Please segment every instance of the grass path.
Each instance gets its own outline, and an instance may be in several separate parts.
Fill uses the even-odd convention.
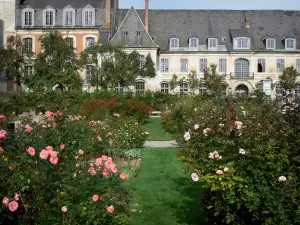
[[[161,122],[162,122],[161,118],[150,118],[149,121],[146,125],[149,132],[149,136],[148,136],[147,140],[154,141],[161,141],[172,140],[172,138],[171,134],[167,133],[163,130]]]
[[[144,148],[143,152],[141,170],[137,178],[124,182],[125,187],[131,191],[133,196],[130,213],[133,225],[203,225],[208,224],[205,219],[206,217],[204,211],[201,207],[201,191],[200,184],[193,182],[187,172],[185,172],[180,161],[177,158],[177,153],[178,149],[174,148]]]

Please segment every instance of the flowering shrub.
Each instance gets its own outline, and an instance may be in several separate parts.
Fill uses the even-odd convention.
[[[300,112],[298,108],[285,115],[281,112],[279,104],[265,100],[249,99],[238,101],[229,97],[220,100],[212,98],[208,99],[196,97],[191,99],[187,98],[172,107],[164,114],[164,125],[167,131],[171,133],[183,147],[181,160],[195,168],[195,173],[191,174],[191,179],[196,182],[201,182],[205,191],[204,199],[205,205],[215,223],[240,224],[264,224],[268,225],[275,224],[296,224],[300,223],[299,201],[300,197],[299,190],[300,185],[298,177],[299,171],[299,150],[300,126],[299,122]]]
[[[15,132],[7,130],[6,124],[2,123],[1,131],[0,173],[1,193],[0,224],[128,224],[127,207],[129,200],[129,194],[119,186],[126,174],[119,170],[113,159],[105,154],[109,145],[109,131],[102,129],[107,126],[104,122],[96,122],[91,124],[86,120],[82,118],[75,120],[65,117],[59,112],[46,112],[45,115],[40,114],[40,120],[36,123],[32,123],[30,119],[20,122]],[[101,141],[97,136],[101,136]]]

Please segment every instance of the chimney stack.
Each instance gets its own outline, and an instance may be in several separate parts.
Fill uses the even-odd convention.
[[[251,26],[250,19],[251,18],[247,17],[246,16],[245,23],[246,28],[250,28]]]
[[[149,0],[145,0],[145,28],[148,33],[149,30]]]
[[[105,27],[106,29],[110,29],[111,25],[111,0],[106,0],[106,23]]]

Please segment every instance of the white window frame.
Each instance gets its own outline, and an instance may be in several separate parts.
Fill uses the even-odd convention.
[[[26,8],[22,10],[22,25],[23,27],[27,26],[25,27],[30,27],[34,26],[34,17],[35,19],[34,9],[28,8]],[[30,25],[26,25],[26,13],[31,13],[31,23]]]
[[[189,84],[185,82],[184,82],[180,84],[180,93],[183,94],[189,93]]]
[[[169,90],[170,86],[168,82],[162,82],[160,85],[160,91],[163,93],[169,93]]]
[[[142,80],[137,80],[135,84],[135,88],[136,92],[141,93],[145,93],[146,87],[146,82]]]
[[[296,59],[296,69],[297,73],[300,73],[300,58],[298,59]]]
[[[207,69],[208,62],[207,58],[200,58],[199,61],[199,72],[201,73],[205,73],[205,72]]]
[[[192,50],[198,50],[199,43],[199,39],[197,38],[190,38],[189,41],[189,49]]]
[[[219,73],[226,74],[227,72],[227,59],[225,58],[220,58],[219,61]]]
[[[82,11],[82,25],[85,26],[95,26],[95,9],[92,7],[88,5],[88,6],[85,7]],[[89,23],[85,23],[87,22],[86,19],[86,13],[89,13],[87,12],[91,12],[91,20],[89,19],[87,20],[91,22]]]
[[[24,76],[32,75],[34,73],[34,69],[33,65],[25,65],[24,68]],[[28,68],[32,68],[28,70],[27,71]],[[27,72],[30,71],[29,73]]]
[[[285,59],[283,58],[277,58],[276,61],[276,69],[277,73],[283,73],[283,72],[285,68]]]
[[[199,94],[203,94],[207,93],[208,90],[206,85],[204,83],[200,83],[199,86]]]
[[[187,73],[188,71],[188,58],[181,58],[180,61],[180,72],[183,73]]]
[[[56,10],[52,8],[49,7],[49,8],[44,9],[43,12],[43,26],[55,26],[56,14]],[[50,19],[49,21],[51,22],[51,24],[47,24],[48,20],[47,22],[47,15],[48,13],[52,13],[52,23]]]
[[[115,91],[120,93],[123,92],[124,92],[124,86],[119,82],[115,84]]]
[[[35,47],[34,43],[35,45],[35,40],[33,36],[26,36],[22,37],[22,42],[24,45],[24,40],[29,38],[30,39],[32,40],[32,50],[33,54],[35,51]]]
[[[140,55],[139,58],[139,66],[141,69],[144,68],[146,60],[146,59],[145,55]]]
[[[63,10],[63,26],[75,26],[75,18],[76,16],[75,9],[69,6],[67,7]],[[67,18],[68,20],[67,14],[70,13],[71,13],[72,17],[71,20],[71,24],[67,23]],[[68,21],[70,22],[69,19]]]
[[[98,37],[95,35],[87,35],[83,36],[83,49],[87,48],[86,47],[86,43],[87,45],[86,40],[88,38],[94,38],[95,39],[95,43],[99,42],[98,41]]]
[[[167,58],[161,58],[160,61],[160,71],[163,73],[168,73],[169,71],[169,59]]]
[[[218,48],[218,39],[216,38],[208,38],[208,50],[217,50]]]
[[[285,50],[296,50],[296,39],[292,38],[286,38],[285,41]],[[288,42],[289,42],[292,41],[293,45],[293,47],[288,46]]]
[[[246,37],[237,37],[239,38],[234,38],[233,41],[233,48],[236,49],[250,49],[251,47],[251,39]]]
[[[266,60],[264,58],[261,58],[257,59],[257,68],[259,63],[260,64],[262,65],[262,69],[263,71],[262,72],[256,71],[259,73],[265,73],[266,71]]]
[[[170,46],[170,49],[173,50],[178,50],[180,45],[179,40],[179,38],[170,38],[170,44],[169,42]]]
[[[275,50],[276,48],[276,39],[272,38],[267,38],[266,41],[266,49],[271,50]]]

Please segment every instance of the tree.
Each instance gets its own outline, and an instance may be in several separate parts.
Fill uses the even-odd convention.
[[[205,72],[203,81],[209,91],[212,95],[222,95],[226,93],[227,85],[225,82],[225,75],[219,75],[216,71],[217,66],[214,64],[212,64]]]
[[[61,36],[59,32],[51,32],[46,34],[38,40],[42,41],[41,42],[42,52],[37,55],[34,66],[34,73],[26,77],[25,81],[25,85],[32,90],[52,90],[55,86],[61,90],[65,90],[78,89],[82,87],[82,81],[79,75],[78,71],[81,67],[76,55],[74,47],[68,43],[68,41]]]
[[[279,81],[282,86],[282,87],[285,91],[292,92],[295,90],[296,84],[296,79],[300,74],[296,72],[298,71],[292,66],[290,67],[285,68],[282,75],[279,75]]]
[[[144,77],[154,78],[156,75],[156,69],[154,67],[154,63],[150,54],[151,53],[149,53],[146,58],[145,63],[145,65],[142,69],[141,67],[142,73],[141,71],[141,76]]]
[[[189,85],[190,89],[193,94],[195,93],[195,90],[199,88],[200,81],[197,77],[197,74],[195,70],[191,70],[191,72],[189,73],[187,81]]]
[[[32,63],[32,59],[33,53],[26,48],[22,42],[21,38],[19,36],[15,37],[16,36],[12,36],[8,39],[7,48],[5,49],[0,49],[0,71],[3,71],[5,75],[5,79],[6,81],[11,80],[15,80],[13,81],[17,84],[18,90],[21,90],[21,86],[24,79],[24,72],[23,74],[24,65]]]

